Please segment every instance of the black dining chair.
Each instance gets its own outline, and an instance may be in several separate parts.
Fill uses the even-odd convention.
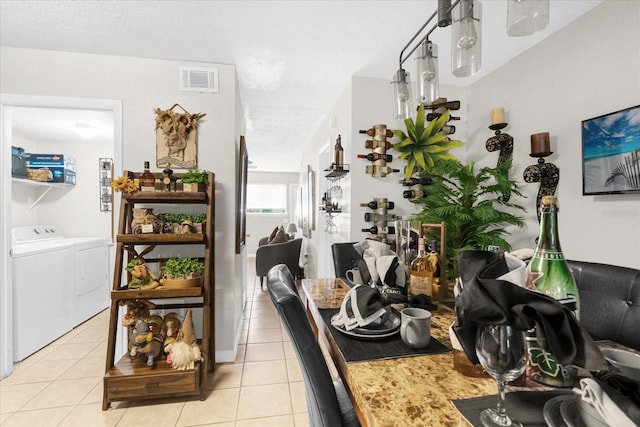
[[[353,246],[357,242],[348,242],[344,243],[333,243],[331,246],[335,276],[337,278],[344,278],[347,270],[354,268],[358,265],[358,261],[362,258],[358,253]]]
[[[267,274],[267,287],[270,297],[289,336],[300,366],[304,378],[306,399],[309,417],[309,423],[311,427],[356,427],[360,424],[348,394],[341,380],[332,378],[301,299],[296,289],[296,285],[290,272],[286,273],[287,267],[281,264],[273,267]]]

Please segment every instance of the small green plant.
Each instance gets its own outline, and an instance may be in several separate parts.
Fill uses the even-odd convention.
[[[189,183],[208,184],[208,171],[202,170],[192,169],[185,172],[181,179],[182,183]]]
[[[401,140],[393,145],[400,154],[398,159],[407,161],[405,168],[405,179],[409,180],[415,172],[425,171],[429,174],[429,170],[440,160],[456,160],[455,156],[449,154],[449,150],[462,146],[464,142],[457,140],[452,140],[446,135],[441,134],[442,129],[449,119],[450,115],[448,110],[437,119],[429,122],[425,127],[425,113],[424,106],[420,105],[415,122],[412,118],[405,119],[406,133],[401,130],[393,130],[394,136]]]
[[[185,221],[190,221],[195,224],[196,223],[206,223],[206,214],[198,214],[168,213],[164,215],[164,219],[165,223],[174,224],[181,224]]]
[[[172,258],[167,261],[164,267],[164,274],[167,278],[172,279],[187,278],[191,274],[203,270],[204,264],[200,261],[196,259],[181,257],[176,258]]]

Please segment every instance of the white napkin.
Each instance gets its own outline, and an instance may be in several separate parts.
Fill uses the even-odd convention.
[[[508,281],[519,286],[524,287],[526,279],[526,263],[520,259],[508,253],[504,253],[504,258],[506,262],[509,269],[509,272],[499,277],[498,279]]]
[[[608,425],[618,427],[634,427],[635,425],[602,388],[598,382],[590,378],[585,378],[580,380],[580,389],[573,389],[577,394],[581,395],[583,401],[590,403],[594,408],[598,414]]]

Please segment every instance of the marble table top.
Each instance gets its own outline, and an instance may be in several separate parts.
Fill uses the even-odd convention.
[[[433,426],[448,426],[469,425],[453,405],[451,399],[468,398],[498,393],[495,381],[490,378],[472,378],[464,376],[453,369],[453,353],[428,355],[383,360],[346,363],[318,313],[318,309],[327,308],[338,308],[349,288],[339,279],[303,279],[302,284],[309,312],[319,331],[319,339],[323,339],[328,346],[333,360],[351,395],[362,423],[368,427]],[[432,314],[432,335],[451,348],[448,329],[455,317],[454,312],[445,307],[441,307]]]

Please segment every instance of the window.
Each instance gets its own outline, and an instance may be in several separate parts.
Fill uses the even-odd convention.
[[[247,213],[254,214],[287,214],[287,184],[248,184],[247,189]]]

